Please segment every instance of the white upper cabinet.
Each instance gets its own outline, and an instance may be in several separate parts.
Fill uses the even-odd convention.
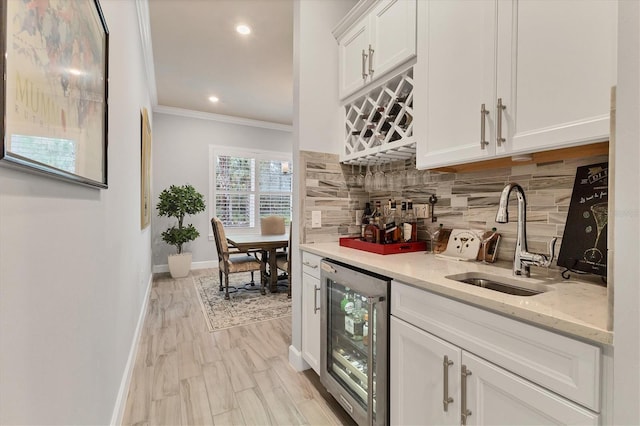
[[[339,46],[339,85],[341,97],[345,94],[354,92],[363,86],[368,81],[369,69],[369,64],[368,60],[370,40],[370,29],[367,20],[362,20],[349,30],[340,41]]]
[[[343,31],[344,21],[333,31],[338,41],[339,55],[339,96],[343,99],[376,80],[416,55],[416,0],[377,0],[366,12]],[[353,14],[363,10],[363,7],[355,6]],[[344,20],[353,20],[351,13]],[[365,5],[370,2],[360,2]]]
[[[617,2],[608,0],[527,0],[523,1],[500,1],[498,9],[498,57],[497,92],[506,106],[503,115],[507,143],[498,152],[507,151],[512,153],[551,149],[598,141],[609,140],[610,88],[616,84],[617,34]]]
[[[496,0],[463,1],[439,0],[418,3],[419,19],[418,34],[419,44],[418,61],[414,69],[414,107],[415,115],[414,134],[417,138],[418,167],[433,167],[487,158],[495,154],[495,143],[481,145],[481,119],[485,120],[484,140],[494,140],[494,128],[491,114],[481,118],[481,105],[492,110],[496,99],[495,62],[495,50]]]
[[[609,0],[480,0],[474,1],[452,0],[430,0],[418,3],[418,59],[414,74],[417,97],[415,103],[418,168],[434,168],[522,153],[554,149],[607,140],[609,135],[610,88],[616,82],[616,53],[617,3]]]

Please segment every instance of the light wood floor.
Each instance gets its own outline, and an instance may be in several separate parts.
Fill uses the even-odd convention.
[[[291,317],[212,332],[208,331],[191,277],[175,280],[163,274],[154,278],[146,319],[135,364],[123,421],[124,425],[241,425],[354,424],[351,419],[324,389],[313,370],[298,374],[288,363],[288,349],[291,339]],[[196,274],[218,274],[213,270],[191,271]]]

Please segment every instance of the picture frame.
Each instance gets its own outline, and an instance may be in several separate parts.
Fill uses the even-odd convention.
[[[145,229],[150,224],[152,207],[151,204],[151,143],[151,126],[147,109],[142,107],[141,116],[141,229]]]
[[[109,32],[98,0],[60,0],[45,2],[25,2],[21,0],[0,0],[0,72],[6,77],[0,86],[0,164],[96,188],[108,188],[108,76]]]

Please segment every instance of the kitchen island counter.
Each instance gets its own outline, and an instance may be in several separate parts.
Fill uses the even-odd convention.
[[[380,255],[340,246],[337,242],[329,243],[302,244],[299,249],[386,276],[398,281],[517,319],[548,328],[565,334],[601,344],[612,345],[614,332],[607,330],[607,288],[596,281],[590,282],[575,279],[563,280],[558,270],[532,267],[531,278],[512,277],[511,262],[500,262],[493,264],[484,264],[475,261],[467,262],[445,259],[423,252],[388,255]],[[542,284],[547,286],[548,291],[532,296],[515,296],[463,283],[446,278],[447,276],[461,273],[483,273],[513,279],[531,284]]]

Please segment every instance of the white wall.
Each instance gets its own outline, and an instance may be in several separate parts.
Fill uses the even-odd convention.
[[[640,172],[638,166],[640,159],[640,4],[635,0],[621,0],[619,6],[618,75],[615,156],[615,192],[614,267],[615,296],[614,300],[614,425],[638,425],[640,421],[640,352],[640,292],[639,288],[640,266],[638,262],[640,255],[640,194],[638,190],[640,186]]]
[[[102,6],[110,32],[109,141],[109,188],[101,191],[5,168],[0,171],[0,424],[108,424],[111,420],[151,273],[150,229],[140,230],[139,188],[140,160],[140,108],[150,106],[141,57],[141,49],[135,3],[116,0],[102,0]]]
[[[338,153],[343,142],[341,134],[342,112],[338,99],[338,59],[337,42],[330,32],[333,28],[355,4],[356,0],[295,0],[294,5],[294,104],[293,113],[294,135],[294,164],[300,165],[299,151],[311,151],[333,153]],[[294,261],[292,265],[292,274],[294,282],[292,289],[292,340],[289,359],[292,365],[299,369],[308,368],[301,358],[301,306],[302,302],[300,286],[294,284],[301,281],[301,264]],[[301,194],[304,190],[304,182],[299,174],[294,174],[294,194],[299,194],[294,199],[293,217],[294,223],[302,223],[303,218],[301,212]],[[294,226],[292,236],[292,245],[293,253],[298,253],[300,237],[299,227]]]
[[[185,223],[193,223],[200,233],[200,237],[184,246],[184,250],[191,251],[193,255],[194,269],[201,266],[210,267],[218,266],[214,241],[208,238],[210,228],[209,205],[209,145],[226,145],[238,148],[249,148],[282,152],[292,152],[292,135],[290,131],[276,130],[237,124],[233,124],[201,118],[154,112],[153,131],[153,163],[152,234],[153,262],[155,271],[166,271],[167,255],[175,253],[175,248],[164,243],[161,238],[161,233],[173,222],[168,218],[158,216],[155,207],[160,192],[171,185],[183,185],[189,183],[205,196],[207,208],[203,213],[185,218]],[[207,114],[197,114],[203,117]]]

